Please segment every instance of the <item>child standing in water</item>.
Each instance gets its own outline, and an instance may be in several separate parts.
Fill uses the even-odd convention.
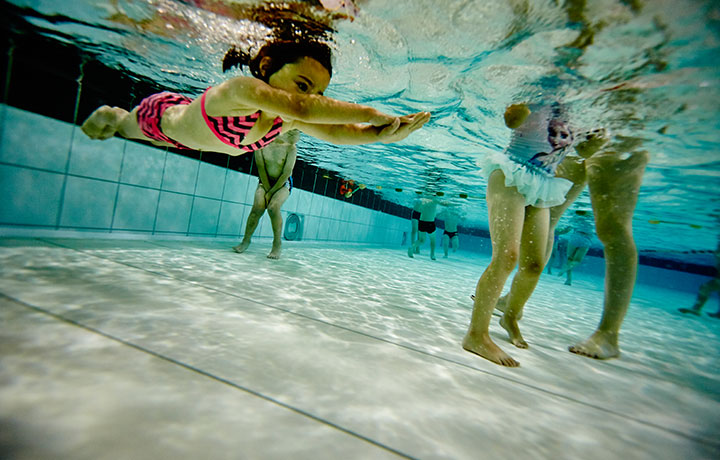
[[[401,140],[428,121],[430,114],[424,112],[398,117],[391,116],[370,107],[331,99],[322,95],[329,83],[332,72],[330,48],[325,43],[314,42],[274,41],[264,45],[253,58],[234,49],[225,56],[222,69],[227,70],[235,66],[248,66],[254,77],[235,77],[208,89],[195,101],[183,95],[165,92],[149,96],[130,112],[116,107],[103,106],[94,111],[82,125],[82,129],[90,138],[103,140],[118,134],[126,138],[148,141],[159,146],[212,151],[235,155],[252,152],[269,144],[280,134],[295,129],[329,142],[339,144],[364,144],[378,142],[389,143]]]
[[[258,170],[259,182],[255,193],[253,206],[247,220],[246,227],[242,242],[233,248],[236,253],[244,253],[249,246],[260,219],[266,210],[270,218],[273,232],[273,242],[271,252],[266,256],[271,259],[279,259],[281,255],[281,246],[283,222],[281,212],[281,207],[289,196],[292,190],[292,174],[296,159],[296,144],[299,139],[299,133],[296,129],[278,137],[278,139],[270,145],[255,151],[255,162]]]
[[[464,349],[498,364],[515,368],[520,364],[500,349],[490,338],[489,325],[493,310],[508,277],[519,262],[519,269],[515,279],[519,286],[514,295],[526,297],[517,303],[524,304],[536,285],[544,266],[549,224],[549,208],[564,202],[566,194],[572,185],[570,181],[554,177],[558,165],[565,157],[573,141],[573,136],[567,125],[560,117],[559,110],[548,107],[521,104],[508,107],[505,113],[506,126],[514,130],[510,144],[504,153],[491,153],[479,161],[483,174],[488,180],[487,198],[492,252],[491,262],[477,283],[470,326],[463,342]],[[508,332],[513,343],[521,348],[524,343],[515,321],[507,311],[501,324]]]

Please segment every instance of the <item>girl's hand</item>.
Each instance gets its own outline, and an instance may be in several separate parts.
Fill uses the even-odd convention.
[[[430,112],[419,112],[417,113],[403,116],[394,119],[393,122],[382,128],[378,134],[378,142],[391,143],[399,141],[405,138],[414,131],[422,127],[430,118]]]

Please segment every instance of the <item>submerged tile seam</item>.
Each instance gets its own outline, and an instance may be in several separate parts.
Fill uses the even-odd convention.
[[[194,281],[185,279],[154,271],[71,247],[38,237],[40,241],[114,263],[163,277],[183,282],[215,292],[296,316],[312,321],[395,346],[436,359],[463,367],[493,377],[537,391],[559,399],[574,403],[669,433],[712,447],[719,448],[720,442],[700,437],[668,427],[664,426],[626,414],[609,409],[562,394],[553,392],[547,389],[489,371],[446,357],[435,355],[429,352],[367,333],[290,310],[245,297]]]
[[[325,419],[321,417],[239,384],[196,367],[192,365],[115,336],[79,322],[15,298],[0,291],[0,298],[4,298],[34,312],[48,316],[65,324],[77,327],[154,357],[225,385],[244,392],[291,411],[359,439],[404,458],[415,460],[415,458],[391,447]]]

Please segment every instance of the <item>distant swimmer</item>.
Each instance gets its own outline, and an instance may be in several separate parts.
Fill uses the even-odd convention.
[[[714,292],[720,292],[720,240],[718,246],[714,252],[716,267],[716,273],[714,278],[704,283],[700,286],[696,301],[691,308],[680,308],[679,311],[683,313],[700,316],[702,310],[710,295]],[[720,318],[720,303],[717,312],[707,314],[714,318]]]
[[[431,198],[425,198],[421,200],[419,221],[418,222],[418,239],[408,248],[408,256],[412,258],[421,245],[424,243],[427,234],[430,242],[430,256],[431,260],[436,260],[435,254],[436,240],[436,225],[435,221],[437,212],[437,207],[440,202],[436,196]]]
[[[566,258],[562,267],[557,276],[566,276],[565,285],[571,285],[573,269],[582,262],[591,245],[594,232],[592,227],[592,223],[586,211],[582,210],[576,210],[573,219],[569,225],[563,229],[557,231],[556,233],[568,233],[566,252]]]
[[[442,237],[442,243],[444,255],[443,258],[448,258],[450,247],[454,253],[459,249],[458,225],[463,216],[460,210],[451,207],[447,207],[437,216],[444,221],[444,229]]]

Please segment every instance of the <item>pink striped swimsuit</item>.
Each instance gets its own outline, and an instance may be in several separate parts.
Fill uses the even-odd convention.
[[[260,115],[260,111],[247,116],[231,117],[208,117],[205,108],[205,99],[206,93],[202,93],[201,102],[201,111],[206,124],[219,140],[228,145],[249,152],[253,152],[268,145],[280,134],[283,122],[280,117],[276,117],[270,130],[258,141],[249,145],[242,145],[241,142],[257,121]],[[169,143],[180,149],[190,149],[165,135],[161,130],[160,124],[163,113],[169,106],[190,104],[193,100],[183,95],[167,92],[152,95],[142,100],[138,107],[137,120],[142,132],[151,139]]]
[[[211,117],[207,115],[205,108],[206,91],[201,97],[201,109],[203,117],[207,125],[219,140],[228,145],[249,152],[253,152],[266,146],[280,134],[283,122],[280,117],[276,117],[270,130],[261,139],[254,143],[249,145],[242,145],[241,142],[257,121],[260,115],[260,110],[250,115],[237,117]]]

